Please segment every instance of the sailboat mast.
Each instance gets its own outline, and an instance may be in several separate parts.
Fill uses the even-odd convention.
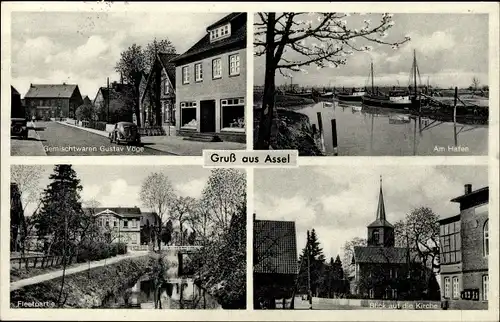
[[[373,67],[373,61],[371,61],[371,82],[372,94],[374,94],[374,82]]]
[[[414,48],[414,60],[413,64],[414,68],[413,75],[414,73],[414,82],[415,98],[417,98],[417,68],[416,55],[416,51]]]

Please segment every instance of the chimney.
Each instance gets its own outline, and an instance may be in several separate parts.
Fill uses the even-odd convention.
[[[466,191],[464,191],[466,195],[471,193],[472,191],[472,185],[470,184],[465,184],[464,186],[464,190]]]
[[[66,82],[63,82],[63,85],[66,85]]]
[[[30,88],[34,87],[33,86],[32,82],[31,84],[30,82]]]

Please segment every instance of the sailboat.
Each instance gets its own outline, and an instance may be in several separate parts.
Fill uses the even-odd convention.
[[[362,103],[365,105],[375,107],[380,107],[398,109],[410,109],[415,107],[419,105],[416,81],[416,77],[418,69],[416,62],[416,56],[414,50],[414,58],[413,62],[412,71],[414,78],[414,96],[410,91],[394,90],[390,91],[389,94],[386,94],[375,91],[374,82],[373,62],[371,62],[371,68],[370,72],[371,78],[371,93],[365,94],[362,98]]]

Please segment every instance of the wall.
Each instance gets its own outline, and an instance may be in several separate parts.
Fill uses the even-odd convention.
[[[461,211],[462,224],[461,222],[462,238],[462,251],[463,271],[476,270],[487,270],[488,266],[488,257],[483,256],[483,230],[484,224],[488,218],[487,204],[477,207]]]
[[[197,114],[198,126],[197,131],[200,131],[200,101],[207,100],[215,100],[216,106],[216,132],[220,132],[220,126],[221,113],[220,109],[221,99],[234,98],[245,98],[245,104],[247,103],[246,98],[246,49],[241,49],[201,60],[203,75],[203,81],[199,82],[195,82],[195,64],[201,61],[196,61],[191,63],[176,67],[176,110],[175,114],[176,120],[176,129],[180,131],[181,110],[180,103],[186,101],[197,101]],[[239,53],[240,59],[240,74],[237,76],[229,76],[229,55]],[[222,78],[218,79],[212,79],[212,60],[216,58],[221,58],[222,70]],[[190,84],[182,84],[182,67],[189,66]]]

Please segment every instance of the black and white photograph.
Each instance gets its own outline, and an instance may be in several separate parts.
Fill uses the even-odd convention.
[[[254,149],[297,149],[302,156],[399,156],[488,155],[489,84],[489,42],[489,14],[473,13],[460,14],[444,13],[411,13],[259,12],[254,17]]]
[[[253,295],[255,309],[354,310],[488,310],[489,289],[488,261],[490,250],[488,170],[486,166],[304,166],[297,169],[256,169],[254,186]]]
[[[205,169],[199,166],[120,166],[56,164],[52,165],[11,165],[10,261],[10,307],[14,309],[41,308],[134,309],[246,309],[246,172],[233,169]]]
[[[246,55],[247,14],[243,12],[213,13],[171,13],[150,11],[114,12],[109,10],[100,12],[83,11],[65,12],[12,12],[11,21],[11,156],[163,155],[202,156],[202,149],[245,149]]]

